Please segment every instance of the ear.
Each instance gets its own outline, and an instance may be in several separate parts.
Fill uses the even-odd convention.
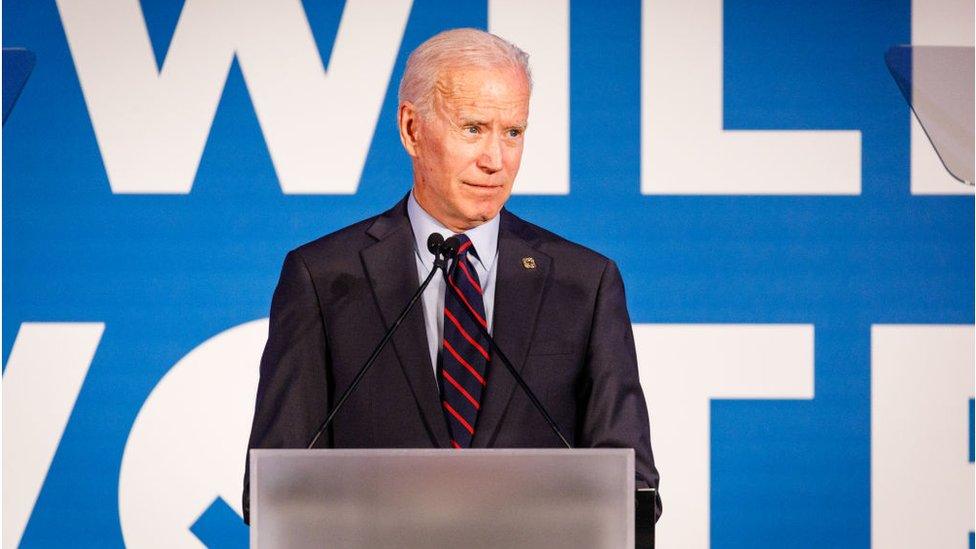
[[[414,105],[410,101],[405,101],[399,105],[398,114],[398,124],[400,139],[407,153],[412,157],[417,157],[419,121],[419,114]]]

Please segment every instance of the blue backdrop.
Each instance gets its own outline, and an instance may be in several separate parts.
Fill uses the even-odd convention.
[[[715,547],[819,546],[827,532],[834,546],[869,547],[871,535],[871,324],[973,324],[974,209],[971,196],[917,196],[909,193],[909,112],[882,60],[888,46],[911,42],[910,2],[789,2],[726,0],[724,7],[724,125],[726,129],[853,129],[862,131],[861,195],[845,196],[650,196],[640,194],[641,3],[579,1],[570,6],[570,193],[558,196],[514,196],[508,205],[515,213],[615,259],[623,273],[634,323],[807,323],[815,326],[815,399],[804,401],[714,401],[711,408],[711,542]],[[25,46],[37,54],[37,66],[3,131],[3,357],[5,367],[22,322],[104,322],[105,330],[22,538],[24,546],[122,545],[118,497],[121,456],[135,417],[155,384],[190,350],[224,329],[266,316],[283,255],[293,247],[385,209],[409,189],[411,168],[395,131],[396,88],[408,53],[427,37],[447,27],[488,25],[486,3],[417,0],[413,6],[357,192],[352,195],[283,195],[239,65],[233,62],[190,194],[180,195],[113,194],[56,4],[49,1],[8,1],[3,3],[3,46]],[[157,62],[164,60],[183,3],[143,1],[142,6]],[[229,507],[217,505],[201,516],[193,533],[211,547],[241,542],[243,529]],[[342,2],[305,2],[304,7],[322,58],[327,60],[342,11]],[[668,472],[663,470],[664,521],[667,515]]]

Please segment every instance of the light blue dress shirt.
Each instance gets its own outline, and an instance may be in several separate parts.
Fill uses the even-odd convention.
[[[492,332],[493,320],[493,311],[497,265],[497,247],[500,216],[495,217],[479,226],[465,232],[477,253],[477,257],[468,254],[469,259],[475,268],[482,288],[488,331]],[[433,266],[433,255],[427,250],[427,239],[432,232],[437,232],[446,238],[454,234],[424,210],[415,199],[411,191],[407,205],[407,211],[414,236],[416,265],[418,272],[419,281],[423,281],[429,274]],[[443,314],[446,284],[442,274],[437,274],[426,289],[422,297],[425,325],[431,361],[436,376],[437,359],[443,336]]]

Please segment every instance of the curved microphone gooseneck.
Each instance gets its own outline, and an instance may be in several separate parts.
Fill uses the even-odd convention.
[[[435,257],[432,270],[415,292],[403,310],[390,327],[367,360],[360,369],[349,386],[342,394],[325,420],[320,426],[306,448],[311,449],[332,422],[348,398],[355,390],[367,372],[377,360],[380,354],[397,330],[407,315],[419,300],[422,294],[433,278],[439,268],[445,275],[447,271],[447,263],[456,253],[460,243],[456,237],[451,237],[445,240],[441,234],[435,232],[428,237],[427,248]]]
[[[497,344],[487,328],[476,318],[471,310],[467,307],[461,307],[474,322],[478,327],[480,331],[488,340],[492,348],[497,354],[509,372],[533,404],[543,417],[551,429],[557,436],[566,448],[570,449],[574,448],[563,435],[549,413],[514,367],[511,362],[502,350]],[[456,257],[455,257],[450,269],[444,271],[444,276],[447,278],[453,275],[457,268],[458,262]],[[456,247],[451,256],[452,257],[456,255]]]

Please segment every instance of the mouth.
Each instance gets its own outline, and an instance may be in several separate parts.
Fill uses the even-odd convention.
[[[504,186],[500,184],[494,184],[478,183],[467,181],[461,181],[464,185],[480,189],[484,189],[488,190],[495,189],[499,189]]]

